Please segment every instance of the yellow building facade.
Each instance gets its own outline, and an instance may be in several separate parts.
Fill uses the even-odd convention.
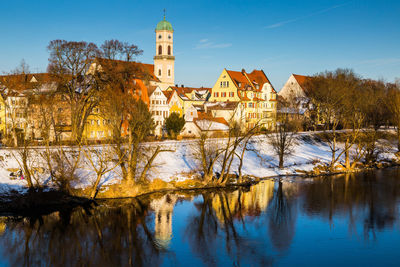
[[[83,134],[83,138],[90,141],[99,140],[109,140],[113,138],[112,132],[111,123],[109,119],[107,119],[106,114],[101,114],[99,108],[94,108],[94,109],[91,115],[89,115],[86,124]]]
[[[6,135],[6,108],[5,104],[6,104],[4,100],[3,95],[2,97],[0,93],[0,139],[3,139]]]
[[[274,128],[275,123],[277,104],[277,94],[275,90],[265,74],[262,70],[254,70],[250,73],[246,73],[245,70],[239,71],[233,71],[224,69],[212,89],[212,93],[209,102],[240,102],[244,108],[244,115],[246,126],[250,128],[259,125],[266,128]]]

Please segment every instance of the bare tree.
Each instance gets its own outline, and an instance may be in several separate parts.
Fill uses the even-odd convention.
[[[127,62],[131,62],[135,57],[141,55],[143,52],[143,50],[139,49],[137,45],[131,44],[127,42],[122,42],[118,40],[113,39],[111,40],[106,40],[101,46],[101,56],[106,59],[115,60],[122,60]]]
[[[54,40],[49,43],[47,48],[50,53],[48,70],[57,80],[59,86],[59,90],[64,93],[70,105],[71,127],[71,135],[72,141],[80,142],[88,116],[90,115],[93,109],[97,105],[98,99],[97,97],[98,87],[95,82],[96,80],[90,75],[86,75],[89,68],[94,58],[98,56],[100,52],[94,43],[79,42],[60,40]]]
[[[389,98],[388,96],[389,109],[391,113],[391,121],[396,128],[397,130],[397,144],[398,150],[400,153],[400,80],[395,84],[389,84]]]
[[[338,69],[333,72],[327,72],[316,75],[307,81],[305,88],[306,88],[306,94],[310,101],[308,107],[312,109],[318,106],[318,114],[320,114],[322,122],[324,123],[324,131],[322,135],[323,139],[327,142],[331,150],[332,155],[331,157],[330,168],[333,168],[342,155],[347,152],[356,141],[356,135],[353,135],[353,138],[348,139],[344,148],[339,148],[338,143],[340,136],[338,129],[343,126],[343,122],[346,116],[346,112],[351,111],[345,109],[350,106],[344,104],[351,96],[350,92],[359,86],[359,78],[352,70],[344,69]]]
[[[295,126],[297,125],[290,120],[288,114],[282,113],[277,119],[275,130],[269,133],[267,133],[267,137],[275,153],[279,159],[279,168],[283,169],[284,165],[284,161],[286,157],[292,154],[295,143],[295,135],[299,129]]]
[[[220,149],[221,145],[219,140],[214,139],[210,139],[210,134],[206,131],[202,131],[199,138],[193,147],[193,153],[196,159],[200,160],[200,164],[203,175],[203,181],[206,183],[212,183],[214,176],[214,167],[217,161],[223,150]]]
[[[90,194],[90,198],[93,199],[95,198],[99,190],[100,190],[99,185],[103,176],[108,173],[115,169],[119,165],[123,158],[115,158],[114,148],[110,145],[105,144],[97,148],[96,146],[92,147],[87,145],[83,147],[83,151],[85,158],[89,163],[92,169],[96,174],[96,179],[94,183]]]
[[[363,89],[366,93],[364,100],[364,111],[366,119],[366,129],[362,132],[364,132],[364,147],[366,151],[365,156],[365,161],[368,163],[373,163],[377,160],[378,156],[381,151],[381,147],[378,146],[377,142],[380,138],[382,134],[379,130],[382,126],[387,125],[389,121],[391,116],[388,103],[391,103],[388,99],[388,92],[386,84],[382,81],[364,80],[362,84]]]

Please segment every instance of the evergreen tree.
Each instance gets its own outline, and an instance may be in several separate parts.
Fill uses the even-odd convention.
[[[169,135],[174,137],[179,134],[182,129],[183,128],[185,123],[185,119],[182,117],[180,117],[178,113],[174,112],[172,112],[168,118],[166,120],[166,128],[169,134]]]

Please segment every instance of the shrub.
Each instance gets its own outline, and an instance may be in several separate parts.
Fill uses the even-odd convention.
[[[183,127],[184,127],[185,121],[183,117],[180,117],[178,113],[172,112],[165,122],[166,128],[169,135],[174,137],[179,134]]]

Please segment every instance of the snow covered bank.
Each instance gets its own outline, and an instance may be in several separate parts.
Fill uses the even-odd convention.
[[[242,171],[244,175],[249,175],[262,178],[283,175],[293,175],[302,173],[302,171],[311,171],[314,167],[316,163],[328,163],[331,159],[331,152],[329,146],[325,143],[316,141],[312,138],[303,138],[313,133],[300,133],[297,137],[295,146],[292,155],[287,157],[285,161],[285,168],[281,169],[278,168],[278,159],[265,136],[256,136],[250,141],[255,151],[247,151],[245,155],[244,165]],[[160,179],[167,182],[172,181],[181,181],[193,177],[197,177],[201,175],[198,161],[196,158],[196,140],[184,140],[182,141],[168,141],[145,143],[144,146],[149,147],[161,145],[164,148],[174,150],[174,152],[164,152],[159,154],[148,174],[149,180]],[[0,150],[0,195],[13,190],[22,191],[26,190],[26,181],[17,177],[11,177],[9,173],[17,171],[20,167],[16,159],[16,155],[15,150],[4,148]],[[82,162],[78,170],[77,180],[72,183],[74,188],[85,188],[93,185],[96,176],[87,159],[83,157]],[[40,156],[40,151],[44,149],[39,147],[35,151],[36,155],[34,165],[37,171],[36,176],[40,183],[45,185],[52,186],[49,179],[50,174],[46,169],[45,161]],[[112,171],[104,175],[101,181],[101,185],[105,186],[121,182],[121,170],[117,168]],[[394,157],[395,147],[393,143],[393,149],[380,156],[384,158],[390,159]],[[236,172],[239,161],[235,159],[232,165],[231,172]],[[220,166],[217,163],[215,171],[219,171]],[[92,149],[98,149],[102,146],[93,146]],[[224,139],[215,139],[222,143]]]

